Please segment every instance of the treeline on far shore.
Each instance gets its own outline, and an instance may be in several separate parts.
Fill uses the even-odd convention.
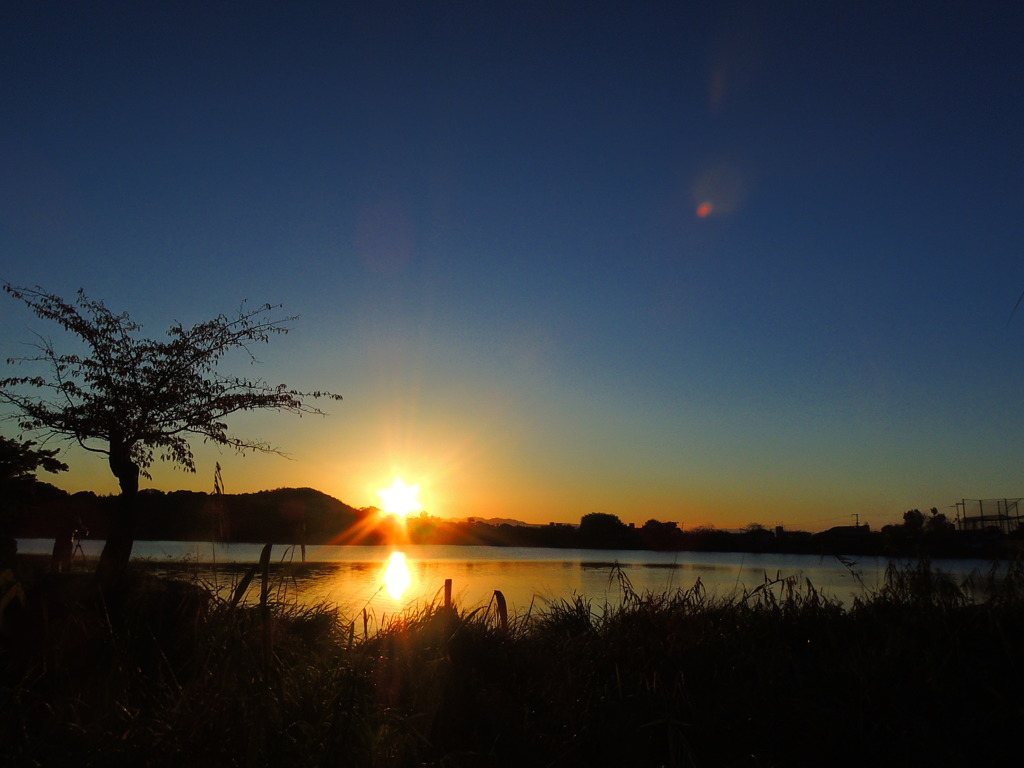
[[[723,552],[869,555],[899,557],[1015,557],[1024,546],[1024,532],[960,531],[933,508],[930,515],[913,510],[906,512],[903,523],[872,531],[868,525],[842,526],[817,533],[751,524],[739,532],[703,527],[687,529],[676,523],[650,519],[642,525],[625,524],[615,514],[587,513],[578,522],[532,525],[472,519],[454,522],[423,514],[402,520],[381,514],[375,507],[357,509],[311,488],[287,488],[243,494],[209,494],[204,492],[147,490],[140,492],[137,540],[206,541],[297,544],[435,544]],[[84,538],[104,539],[118,498],[86,492],[70,494],[46,483],[36,483],[23,494],[0,499],[7,534],[20,538],[59,538],[77,534]]]

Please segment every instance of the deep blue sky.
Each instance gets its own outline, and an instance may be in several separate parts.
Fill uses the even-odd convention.
[[[591,511],[729,527],[753,521],[818,528],[863,519],[880,526],[912,507],[947,507],[960,499],[1024,495],[1024,313],[1008,319],[1024,284],[1024,5],[1016,3],[350,3],[12,3],[0,16],[0,279],[69,294],[80,287],[159,333],[173,320],[195,322],[249,301],[279,303],[302,319],[261,354],[260,375],[301,388],[330,388],[346,396],[327,420],[257,415],[237,421],[240,433],[270,438],[294,460],[202,453],[198,476],[158,472],[156,486],[210,488],[213,462],[220,459],[230,491],[311,484],[357,506],[375,504],[394,471],[421,485],[423,504],[438,516],[498,515],[534,521],[573,520]],[[45,328],[8,297],[0,305],[3,358]],[[112,492],[115,482],[97,458],[72,453],[74,472],[59,484]]]

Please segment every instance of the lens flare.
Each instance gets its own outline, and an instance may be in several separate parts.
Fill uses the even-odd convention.
[[[723,162],[706,168],[694,182],[692,189],[692,198],[696,206],[696,215],[701,218],[727,216],[736,212],[743,202],[751,183],[750,175],[735,165]]]
[[[404,553],[395,551],[391,554],[384,574],[384,582],[386,590],[392,599],[398,600],[411,584],[411,574]]]

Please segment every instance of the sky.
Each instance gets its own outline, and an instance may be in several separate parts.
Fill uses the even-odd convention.
[[[861,521],[880,528],[912,508],[954,510],[961,498],[1024,497],[1024,312],[1012,313],[1024,287],[1024,5],[1018,3],[466,2],[151,2],[44,3],[13,0],[0,16],[0,280],[72,296],[78,289],[141,322],[146,336],[236,310],[242,301],[280,303],[294,330],[257,351],[259,365],[229,356],[221,368],[301,389],[342,393],[324,418],[253,412],[229,422],[242,437],[266,439],[289,455],[239,455],[197,443],[197,474],[155,465],[151,488],[211,490],[217,461],[229,493],[311,485],[356,507],[376,505],[396,474],[419,489],[430,515],[570,522],[597,511],[640,525],[649,518],[730,528],[753,522],[814,530]],[[37,332],[64,338],[7,295],[0,296],[0,358],[24,355]],[[51,480],[65,489],[115,493],[116,481],[97,455],[69,450],[71,471]]]

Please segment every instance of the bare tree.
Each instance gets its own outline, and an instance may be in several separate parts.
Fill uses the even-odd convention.
[[[100,301],[91,300],[80,290],[73,303],[37,287],[32,289],[4,284],[4,291],[25,303],[38,317],[54,322],[85,344],[82,354],[59,354],[49,338],[38,335],[33,356],[8,359],[8,365],[39,364],[48,372],[40,375],[10,377],[0,380],[0,400],[15,407],[20,428],[31,432],[64,437],[91,451],[105,455],[122,492],[97,572],[105,583],[113,583],[124,573],[133,547],[140,475],[146,477],[155,457],[195,472],[190,438],[199,438],[243,452],[280,452],[268,443],[232,435],[223,419],[233,413],[265,409],[298,414],[324,414],[306,401],[321,398],[340,400],[342,396],[322,391],[302,392],[256,379],[223,375],[215,370],[226,352],[242,349],[255,361],[250,346],[267,342],[272,334],[286,334],[294,317],[274,317],[280,306],[266,304],[252,310],[243,303],[235,317],[221,315],[188,328],[176,322],[168,329],[165,340],[140,338],[141,326],[124,313],[115,314]]]

